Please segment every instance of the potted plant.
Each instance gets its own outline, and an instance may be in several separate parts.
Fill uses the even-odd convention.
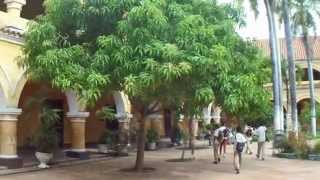
[[[101,153],[109,153],[109,152],[113,147],[113,145],[115,142],[114,136],[115,132],[113,132],[107,129],[106,128],[104,132],[100,137],[98,145],[98,152]],[[102,121],[106,122],[111,121],[117,121],[117,119],[115,117],[115,109],[112,108],[108,106],[105,106],[100,110],[96,112],[96,116]]]
[[[34,144],[36,148],[36,152],[35,155],[38,160],[41,163],[37,166],[40,168],[49,168],[48,163],[53,157],[53,153],[56,148],[58,145],[58,134],[55,128],[56,123],[59,118],[59,116],[56,111],[45,106],[41,109],[40,116],[40,121],[41,123],[35,136],[34,137]]]
[[[110,148],[111,148],[112,144],[112,136],[110,131],[109,130],[105,130],[105,131],[101,136],[99,140],[98,148],[98,152],[100,153],[104,153],[104,154],[108,153]]]
[[[148,130],[147,133],[147,149],[150,150],[155,150],[156,148],[156,144],[159,139],[159,136],[157,131],[153,128],[152,128]]]

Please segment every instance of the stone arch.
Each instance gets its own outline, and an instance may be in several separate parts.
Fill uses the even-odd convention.
[[[46,104],[49,108],[58,109],[60,110],[58,114],[59,120],[58,118],[59,123],[56,124],[59,141],[59,146],[62,147],[66,144],[70,143],[72,138],[70,132],[71,127],[66,115],[69,111],[68,100],[65,92],[63,92],[56,88],[52,88],[49,84],[45,83],[30,81],[29,79],[24,85],[23,89],[21,93],[17,98],[19,99],[17,106],[22,112],[18,119],[17,126],[17,138],[18,146],[22,146],[29,145],[34,135],[37,131],[41,124],[41,120],[39,116],[42,106],[38,106],[37,103],[33,106],[30,106],[30,100],[35,97],[45,97],[46,99],[40,103]]]
[[[130,102],[128,98],[123,92],[115,91],[112,93],[116,106],[117,114],[119,115],[123,115],[127,113],[130,113]],[[69,111],[72,112],[84,111],[86,107],[80,103],[78,98],[75,92],[71,91],[66,91],[65,94],[67,98],[67,102]],[[14,92],[12,96],[12,104],[17,106],[18,105],[21,94],[28,80],[26,73],[23,73],[20,77],[14,89]],[[2,82],[4,82],[9,85],[7,78],[6,77],[8,76],[3,76],[4,70],[3,72],[1,68],[0,71],[0,84],[2,88]],[[3,81],[3,77],[7,79]],[[1,99],[1,95],[0,93],[0,97]]]
[[[7,101],[9,97],[10,88],[9,85],[9,80],[8,76],[2,67],[0,65],[0,108],[4,108],[7,107],[8,103]]]
[[[312,64],[313,70],[315,70],[319,72],[320,72],[320,65],[316,64]],[[298,66],[303,69],[307,69],[308,67],[307,63],[302,63],[300,64],[299,62]]]
[[[0,87],[0,109],[2,109],[6,108],[7,104],[5,95],[3,89],[2,91],[2,87]]]
[[[297,97],[297,103],[298,103],[303,100],[306,99],[310,99],[311,98],[309,94],[304,94]],[[320,103],[320,96],[318,95],[316,95],[315,98],[316,102]]]
[[[116,107],[118,117],[119,116],[125,116],[126,114],[131,112],[130,107],[130,103],[128,98],[123,92],[115,91],[112,93]]]
[[[26,72],[23,72],[20,76],[14,88],[14,89],[11,99],[11,103],[12,105],[17,107],[19,102],[20,97],[25,86],[28,80],[27,75],[26,77]]]
[[[127,113],[130,113],[130,105],[129,101],[127,97],[123,92],[115,91],[112,94],[116,107],[117,115],[119,116],[123,116]],[[75,92],[71,91],[67,91],[66,94],[68,101],[69,111],[72,112],[84,111],[86,108],[85,106],[80,103],[78,98]]]
[[[206,124],[210,124],[211,119],[212,109],[213,103],[211,103],[207,106],[209,107],[204,108],[203,111],[203,116],[205,123]]]

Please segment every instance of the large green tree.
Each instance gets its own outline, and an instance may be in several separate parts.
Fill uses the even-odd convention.
[[[251,107],[259,107],[269,101],[268,96],[263,87],[268,69],[264,64],[259,52],[248,42],[243,41],[235,32],[235,28],[239,19],[238,11],[230,6],[217,5],[216,0],[205,0],[201,1],[189,0],[89,0],[85,1],[75,0],[62,1],[58,0],[47,0],[45,4],[46,13],[34,22],[30,23],[28,31],[25,35],[24,56],[20,62],[32,79],[49,81],[52,85],[62,89],[75,91],[83,101],[91,105],[96,101],[107,91],[123,91],[129,96],[139,123],[138,141],[137,145],[138,149],[135,170],[143,171],[145,136],[144,126],[147,116],[158,111],[160,106],[175,107],[181,107],[185,115],[190,119],[196,117],[204,107],[214,99],[224,108],[233,113],[242,112],[249,112]]]

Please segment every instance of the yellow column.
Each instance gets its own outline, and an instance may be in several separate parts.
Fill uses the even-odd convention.
[[[88,153],[86,150],[85,142],[85,133],[86,123],[86,119],[89,115],[89,113],[87,112],[70,112],[66,114],[69,119],[71,124],[71,148],[68,152],[67,150],[67,156],[83,159],[87,159],[89,158]]]
[[[18,157],[17,152],[17,118],[21,113],[21,109],[10,109],[6,108],[0,110],[0,165],[5,166],[9,168],[18,168],[22,167],[22,159]]]
[[[15,17],[20,17],[20,16],[22,9],[23,6],[26,5],[26,0],[5,0],[4,2],[7,6],[7,12],[11,15]]]

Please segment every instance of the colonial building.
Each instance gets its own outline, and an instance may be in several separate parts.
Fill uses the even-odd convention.
[[[293,39],[294,58],[297,69],[300,69],[299,78],[297,78],[296,88],[297,94],[296,99],[298,107],[298,114],[300,114],[306,103],[306,102],[310,102],[310,96],[308,76],[308,67],[306,53],[304,47],[302,37],[298,37]],[[314,55],[314,59],[312,59],[313,75],[314,79],[315,93],[315,99],[317,103],[320,103],[320,37],[310,37],[310,41],[312,44]],[[288,97],[289,85],[289,81],[288,77],[283,77],[283,106],[286,117],[286,114],[290,116],[291,106],[287,101]],[[255,42],[257,47],[261,48],[263,52],[266,56],[270,55],[269,40],[260,40]],[[287,55],[286,44],[285,39],[279,39],[279,44],[281,57],[283,60],[287,59]],[[272,85],[268,85],[271,91]],[[318,128],[320,124],[320,120],[318,120],[318,126]]]
[[[105,122],[96,117],[95,112],[104,106],[115,107],[118,126],[121,132],[127,132],[129,127],[129,120],[132,119],[130,103],[126,95],[121,92],[111,92],[107,94],[100,100],[96,103],[96,107],[92,108],[82,107],[73,91],[63,92],[53,88],[45,82],[42,83],[30,81],[26,75],[24,69],[20,68],[17,63],[17,59],[22,53],[21,48],[23,44],[23,34],[26,30],[28,21],[45,12],[42,5],[43,0],[0,0],[0,166],[6,166],[9,168],[17,168],[23,166],[23,160],[18,152],[19,149],[29,144],[33,136],[39,125],[38,109],[27,112],[25,108],[28,99],[38,93],[42,93],[48,96],[47,104],[56,109],[61,109],[60,118],[60,122],[57,126],[60,139],[60,144],[61,148],[69,148],[68,155],[74,157],[87,158],[87,145],[96,143],[101,135],[108,126]],[[158,129],[160,136],[170,136],[172,128],[172,120],[175,114],[169,110],[162,110],[164,112],[150,116],[147,124],[147,128],[152,127]],[[317,101],[320,102],[320,39],[317,38],[315,45],[314,76],[315,75]],[[304,51],[302,47],[301,40],[297,39],[294,44],[297,50],[295,57],[297,65],[305,69],[307,68]],[[308,84],[305,77],[302,82],[297,84],[298,97],[296,101],[300,102],[309,98]],[[208,121],[212,118],[219,122],[221,109],[211,105],[204,111],[205,117]],[[259,41],[258,46],[262,48],[268,56],[268,41]],[[285,50],[283,41],[281,41],[282,52],[285,54]]]
[[[77,97],[73,92],[62,92],[49,86],[48,84],[29,81],[24,70],[17,65],[17,59],[21,54],[21,47],[23,44],[23,33],[25,32],[27,24],[29,20],[44,12],[42,5],[42,0],[1,0],[0,3],[0,98],[0,164],[9,168],[13,168],[22,167],[22,158],[18,156],[18,148],[22,147],[29,144],[39,124],[38,109],[33,109],[32,112],[25,112],[25,105],[29,98],[37,93],[42,93],[48,96],[47,104],[56,109],[61,109],[63,113],[60,113],[60,123],[56,123],[60,139],[60,146],[69,148],[69,155],[75,157],[86,158],[86,144],[96,143],[106,127],[106,123],[98,119],[95,112],[103,106],[110,106],[116,109],[120,130],[127,129],[131,108],[127,98],[122,92],[112,92],[105,96],[97,103],[95,108],[91,108],[81,107]]]

